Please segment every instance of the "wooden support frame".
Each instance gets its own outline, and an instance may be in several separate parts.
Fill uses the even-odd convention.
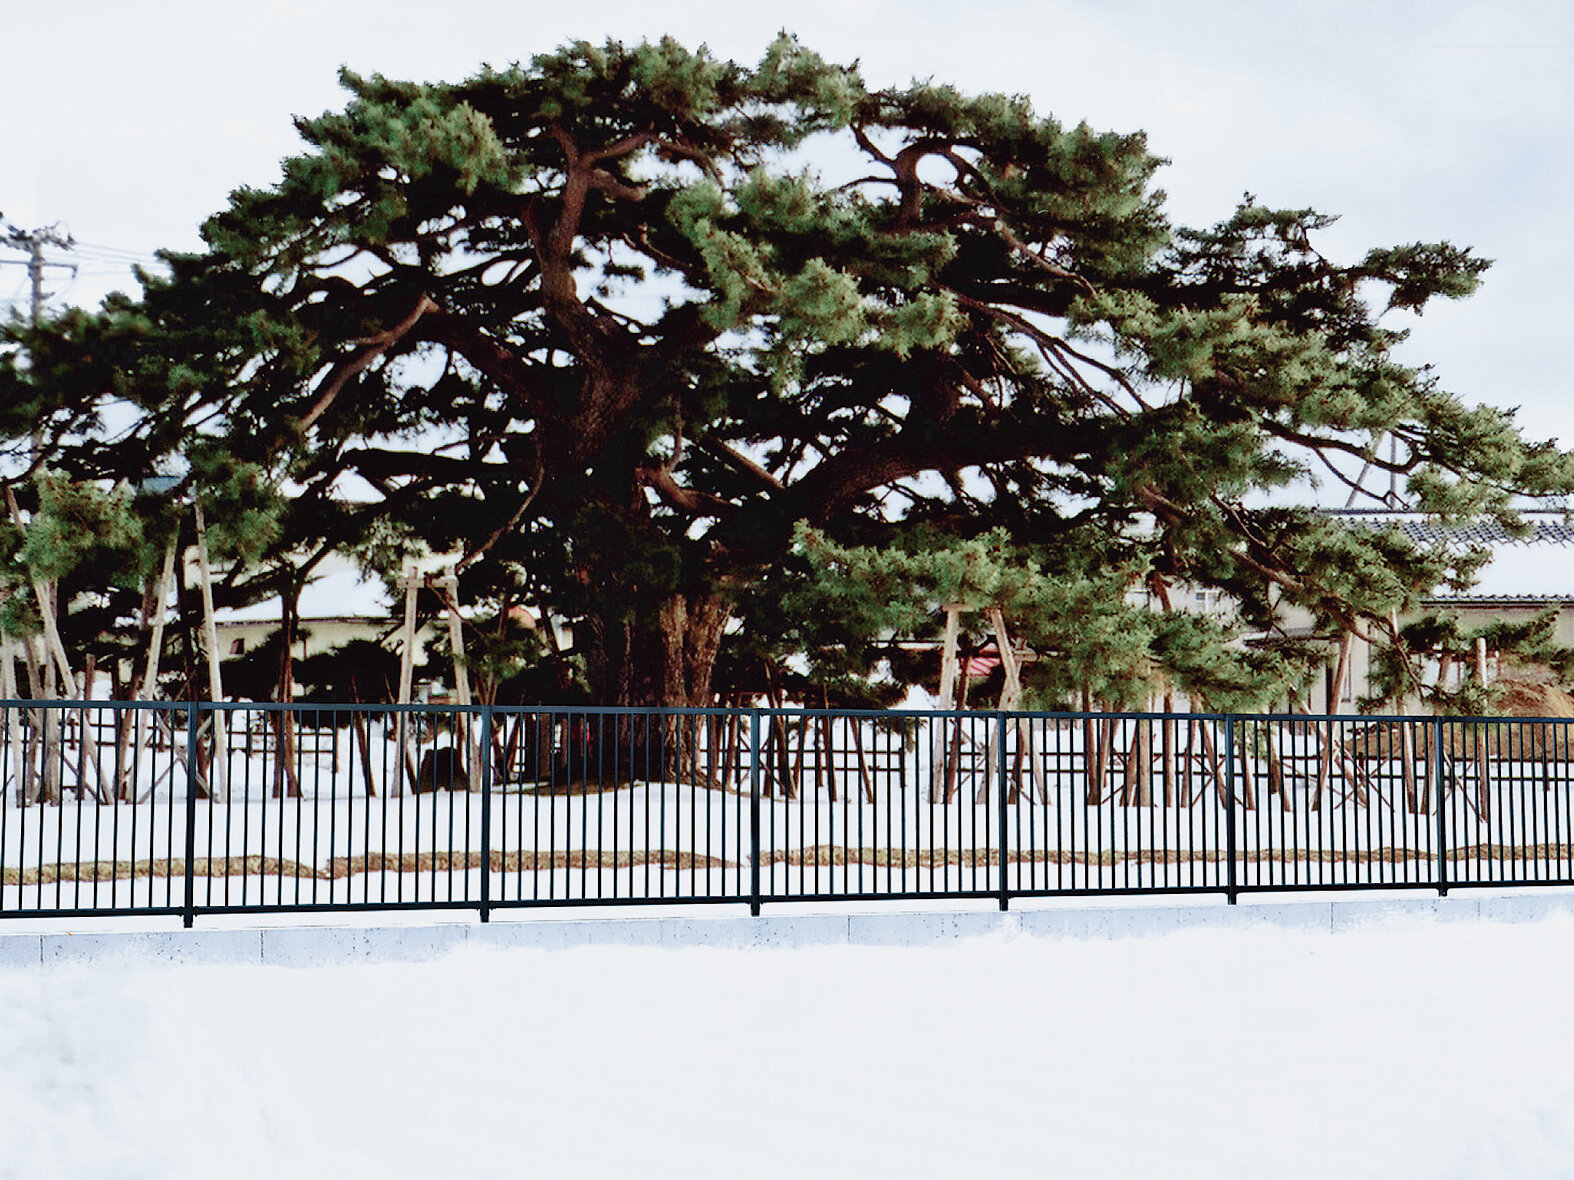
[[[473,693],[466,660],[463,636],[463,619],[459,609],[457,571],[453,568],[440,575],[423,575],[414,563],[409,563],[399,584],[404,592],[404,610],[400,634],[400,675],[397,701],[398,705],[410,705],[413,699],[413,674],[417,637],[417,597],[421,589],[432,589],[439,594],[446,614],[449,645],[454,668],[456,702],[465,709],[463,725],[456,730],[455,740],[464,744],[466,769],[470,792],[481,790],[483,757],[490,757],[487,735],[480,734],[470,707],[473,703]],[[408,714],[401,709],[397,721],[398,743],[407,781],[413,789],[419,775],[412,750]]]

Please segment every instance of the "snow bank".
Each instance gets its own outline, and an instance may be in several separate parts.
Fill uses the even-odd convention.
[[[328,967],[0,968],[0,1177],[111,1175],[116,1177],[554,1175],[576,1176],[922,1176],[1399,1177],[1574,1175],[1574,1007],[1566,1003],[1574,918],[1515,925],[1384,924],[1333,937],[1279,930],[1195,931],[1115,942],[1016,938],[977,939],[947,946],[737,950],[619,946],[559,951],[468,949],[432,962]]]

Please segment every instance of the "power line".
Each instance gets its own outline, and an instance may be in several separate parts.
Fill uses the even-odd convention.
[[[98,245],[77,241],[74,247],[75,252],[83,258],[110,264],[126,266],[135,265],[167,265],[163,259],[154,253]]]

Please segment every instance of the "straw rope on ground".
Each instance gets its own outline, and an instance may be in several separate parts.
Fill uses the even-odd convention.
[[[353,857],[339,857],[318,868],[293,860],[259,856],[196,859],[191,863],[194,878],[254,877],[330,881],[371,873],[428,874],[480,870],[482,854],[437,852],[396,854],[376,852]],[[912,850],[820,844],[808,849],[770,852],[760,859],[760,867],[826,868],[860,866],[891,870],[927,870],[994,867],[1000,863],[999,849],[963,848]],[[488,858],[491,873],[517,873],[559,870],[623,870],[646,867],[680,871],[739,869],[738,862],[686,852],[662,851],[616,853],[493,851]],[[181,858],[71,863],[4,869],[0,883],[7,886],[31,886],[76,882],[89,883],[151,878],[184,878],[187,864]],[[1006,863],[1096,867],[1131,865],[1223,864],[1228,856],[1221,850],[1138,849],[1126,851],[1030,851],[1009,853]],[[1428,851],[1388,846],[1369,850],[1292,849],[1250,850],[1236,854],[1241,864],[1395,864],[1431,861],[1435,856]],[[1471,844],[1448,850],[1445,858],[1451,862],[1574,861],[1574,844]]]
[[[439,852],[412,854],[370,854],[348,858],[333,858],[321,869],[287,859],[257,856],[193,860],[193,877],[214,878],[253,876],[325,881],[378,872],[427,874],[481,869],[482,857],[480,852],[460,853]],[[518,852],[493,852],[489,855],[490,872],[545,871],[567,869],[622,869],[647,866],[678,870],[735,868],[731,862],[685,852],[653,851],[648,853]],[[71,863],[5,870],[0,876],[0,885],[29,885],[155,878],[184,878],[187,862],[179,858],[151,860]]]
[[[1000,850],[991,848],[904,850],[823,845],[808,849],[770,853],[761,860],[762,867],[782,864],[794,867],[836,867],[860,864],[889,869],[936,869],[954,867],[990,867],[1000,863]],[[1136,849],[1127,851],[1109,850],[1096,851],[1038,850],[1011,853],[1005,858],[1009,864],[1046,864],[1100,866],[1135,864],[1223,863],[1229,858],[1223,850]],[[1245,864],[1311,862],[1334,863],[1399,863],[1409,860],[1431,860],[1430,852],[1385,847],[1366,851],[1283,849],[1238,852],[1236,859]]]

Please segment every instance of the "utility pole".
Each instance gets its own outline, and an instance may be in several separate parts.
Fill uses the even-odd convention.
[[[57,267],[69,269],[75,274],[76,264],[50,261],[43,254],[46,246],[69,250],[75,245],[74,238],[58,224],[28,231],[7,223],[0,227],[0,243],[25,252],[28,256],[26,263],[30,281],[30,323],[34,328],[39,325],[44,297],[43,283],[45,267]]]

